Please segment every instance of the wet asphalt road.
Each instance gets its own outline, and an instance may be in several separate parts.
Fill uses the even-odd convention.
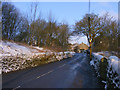
[[[39,66],[34,68],[30,68],[28,69],[15,72],[12,72],[7,74],[3,74],[2,77],[2,88],[13,88],[15,89],[20,88],[100,88],[101,86],[98,82],[98,80],[93,69],[89,64],[89,59],[88,59],[86,54],[84,53],[77,53],[71,58],[65,59],[61,61],[56,62],[44,65]]]

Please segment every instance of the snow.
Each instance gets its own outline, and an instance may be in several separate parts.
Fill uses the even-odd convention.
[[[120,59],[116,56],[110,56],[109,58],[110,62],[109,60],[109,66],[112,66],[114,73],[116,71],[119,75],[120,73]]]
[[[120,59],[116,56],[110,56],[109,59],[115,61],[120,61]]]
[[[58,60],[62,60],[64,58],[72,57],[75,53],[76,52],[65,51],[67,52],[62,53],[64,52],[60,52],[56,53],[56,57]]]
[[[40,50],[42,50],[44,49],[36,46],[33,47]]]
[[[90,62],[90,65],[94,65],[94,61],[92,59]]]
[[[103,58],[105,57],[101,55],[98,54],[100,53],[93,53],[94,57],[97,57],[95,58],[99,60],[99,61]]]
[[[34,64],[34,62],[37,61],[37,63],[40,63],[41,62],[41,58],[46,58],[47,56],[49,57],[45,63],[51,63],[49,62],[59,61],[65,58],[72,57],[74,54],[74,52],[67,51],[63,53],[64,52],[54,52],[50,50],[42,48],[42,47],[31,46],[20,44],[14,42],[6,41],[0,41],[0,61],[2,64],[0,70],[0,71],[4,72],[5,73],[18,70],[23,69],[29,67],[34,67],[38,65],[38,64]],[[35,61],[33,60],[35,59]],[[1,72],[0,73],[1,75]]]
[[[20,45],[12,42],[10,42],[6,41],[8,42],[2,41],[0,43],[0,48],[2,48],[2,52],[0,52],[0,56],[21,56],[21,57],[25,55],[29,57],[31,57],[35,54],[39,54],[37,53],[41,54],[42,53],[37,50],[38,49],[33,49],[29,47]],[[41,48],[40,47],[40,49],[41,49]]]
[[[98,52],[94,54],[101,55],[99,54],[104,54],[104,52]]]
[[[107,69],[107,78],[109,78],[105,81],[102,80],[102,81],[105,85],[104,89],[105,88],[106,90],[109,86],[107,85],[111,85],[113,83],[114,84],[114,88],[120,88],[120,59],[116,56],[110,56],[109,52],[104,52],[107,53],[105,54],[107,55],[103,54],[105,53],[103,52],[99,52],[95,53],[94,51],[93,56],[93,57],[91,61],[90,62],[90,66],[91,64],[94,68],[99,78],[100,74],[99,73],[99,67],[100,69],[99,64],[100,63],[102,58],[105,57],[106,58],[108,62],[108,65],[106,69]],[[115,74],[116,71],[117,74]],[[112,66],[112,71],[111,69]],[[103,56],[101,55],[105,55]],[[112,82],[109,82],[110,81]],[[119,82],[116,82],[117,81]]]

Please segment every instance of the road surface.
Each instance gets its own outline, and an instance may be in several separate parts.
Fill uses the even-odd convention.
[[[44,65],[39,66],[34,68],[30,68],[25,70],[22,70],[5,74],[2,75],[2,88],[11,88],[15,89],[20,88],[100,88],[101,86],[98,82],[98,80],[93,69],[89,64],[89,59],[88,59],[86,54],[84,53],[77,53],[71,58],[65,59],[61,61],[56,62]]]

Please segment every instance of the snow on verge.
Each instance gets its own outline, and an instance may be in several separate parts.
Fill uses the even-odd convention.
[[[114,56],[110,56],[108,59],[108,63],[109,63],[107,71],[107,76],[109,79],[107,82],[107,86],[109,87],[110,86],[108,82],[112,82],[110,83],[112,84],[114,88],[120,88],[120,59],[118,57]]]
[[[109,67],[113,66],[112,67],[114,72],[116,71],[120,76],[120,59],[116,56],[111,56],[107,59],[109,59]]]
[[[105,89],[108,88],[120,88],[120,59],[118,57],[114,56],[109,56],[111,57],[107,58],[106,57],[108,64],[107,68],[103,68],[107,70],[107,75],[106,73],[107,77],[106,81],[102,80],[102,81],[105,85]],[[96,72],[99,78],[100,77],[101,77],[99,73],[100,66],[99,66],[101,62],[101,64],[103,63],[102,59],[104,59],[104,56],[98,54],[100,53],[93,53],[93,59],[90,61],[90,65],[92,65],[96,71]]]
[[[30,48],[31,47],[21,45],[11,42],[5,41],[1,41],[0,44],[1,51],[0,52],[0,56],[16,56],[23,57],[25,54],[26,57],[30,57],[34,56],[34,54],[39,52],[40,53],[38,50]]]
[[[34,67],[44,63],[48,63],[56,61],[60,60],[59,61],[65,58],[72,57],[74,54],[74,52],[69,52],[69,51],[62,53],[64,52],[52,52],[49,50],[43,48],[31,46],[21,45],[13,42],[5,41],[0,41],[0,63],[3,65],[0,65],[0,71],[1,69],[0,75],[2,72],[5,73],[18,70],[23,69],[29,67]]]

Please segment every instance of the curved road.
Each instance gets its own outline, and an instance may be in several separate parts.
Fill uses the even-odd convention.
[[[89,59],[88,59],[86,54],[84,53],[77,53],[71,58],[65,59],[61,61],[56,62],[44,65],[39,66],[34,68],[30,68],[25,70],[22,70],[5,74],[2,75],[2,88],[11,88],[15,89],[20,88],[99,88],[101,87],[96,76],[95,77],[95,73],[91,66],[89,64]]]

